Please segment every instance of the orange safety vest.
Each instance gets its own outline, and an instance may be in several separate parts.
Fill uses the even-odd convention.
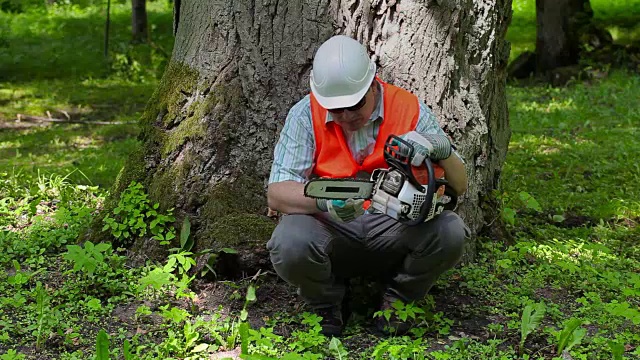
[[[358,172],[364,171],[370,174],[376,168],[389,168],[384,158],[384,145],[389,135],[401,135],[414,130],[417,124],[419,115],[419,105],[418,98],[407,90],[385,83],[376,77],[377,81],[382,85],[383,89],[384,112],[373,152],[366,157],[361,165],[355,161],[346,141],[341,127],[333,121],[326,123],[327,111],[317,101],[312,93],[310,97],[310,104],[315,140],[314,166],[312,173],[320,177],[340,178],[355,177]]]

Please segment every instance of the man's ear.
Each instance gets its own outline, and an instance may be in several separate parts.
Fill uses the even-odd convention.
[[[377,93],[377,82],[375,78],[374,79],[371,84],[370,87],[370,92],[371,90],[374,95]]]

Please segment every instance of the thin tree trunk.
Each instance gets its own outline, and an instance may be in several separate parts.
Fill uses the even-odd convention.
[[[536,0],[537,27],[536,50],[536,72],[545,73],[556,68],[566,66],[578,64],[581,47],[584,42],[580,38],[589,32],[593,13],[591,9],[589,0]]]
[[[242,247],[251,249],[244,256],[259,256],[275,225],[266,215],[265,189],[273,154],[273,148],[289,108],[309,91],[309,75],[314,53],[320,44],[335,33],[343,33],[362,41],[377,59],[382,79],[412,90],[431,107],[445,129],[452,137],[466,161],[470,185],[459,210],[475,234],[481,229],[490,206],[483,206],[497,185],[510,136],[505,89],[506,65],[510,48],[504,39],[511,12],[511,1],[416,1],[374,0],[370,1],[288,0],[235,1],[181,0],[180,19],[171,62],[142,119],[142,149],[131,157],[119,177],[106,211],[131,180],[138,180],[145,184],[153,200],[161,202],[163,208],[176,208],[179,225],[183,216],[190,217],[198,248]],[[152,254],[149,247],[144,247],[144,255]]]
[[[133,41],[139,43],[148,41],[148,28],[147,19],[146,4],[146,0],[132,0],[132,37]]]
[[[111,21],[110,16],[111,0],[107,0],[106,13],[105,27],[104,36],[104,41],[103,52],[105,59],[108,55],[109,43],[110,27],[110,23]]]

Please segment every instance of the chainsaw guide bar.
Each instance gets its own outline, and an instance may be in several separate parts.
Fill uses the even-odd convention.
[[[304,193],[305,196],[318,199],[336,199],[345,200],[350,198],[355,199],[369,199],[372,194],[374,183],[368,180],[354,179],[324,179],[315,179],[305,184]]]

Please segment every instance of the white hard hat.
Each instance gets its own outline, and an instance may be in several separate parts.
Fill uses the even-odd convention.
[[[337,35],[329,39],[320,46],[315,55],[310,78],[311,91],[321,106],[327,109],[350,107],[358,103],[367,92],[375,76],[376,66],[374,61],[370,59],[363,45],[351,38],[343,35]]]

